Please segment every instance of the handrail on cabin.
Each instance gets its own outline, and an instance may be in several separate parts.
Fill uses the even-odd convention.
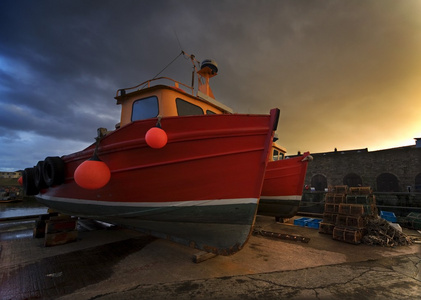
[[[119,89],[118,89],[116,93],[116,97],[125,95],[128,90],[130,90],[138,88],[138,87],[143,86],[137,90],[139,90],[143,89],[147,87],[147,88],[151,87],[151,83],[154,81],[163,80],[168,80],[174,83],[174,87],[179,89],[179,85],[181,85],[186,88],[190,90],[191,90],[191,94],[194,95],[194,88],[192,87],[177,81],[171,78],[167,77],[157,77],[159,78],[154,78],[141,83],[135,86],[127,88]],[[119,94],[120,91],[120,96]]]

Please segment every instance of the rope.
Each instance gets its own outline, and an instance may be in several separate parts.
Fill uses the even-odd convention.
[[[182,55],[184,55],[184,51],[180,51],[182,52],[178,55],[157,74],[151,79],[154,79],[156,78],[165,70],[176,60]],[[140,89],[143,89],[147,84],[146,82]]]
[[[176,57],[166,66],[157,74],[152,78],[154,79],[158,76],[166,69],[177,59],[179,59],[177,58],[185,53],[183,51]]]

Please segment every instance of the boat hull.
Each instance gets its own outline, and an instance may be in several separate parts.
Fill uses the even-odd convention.
[[[298,211],[302,196],[308,162],[311,157],[308,151],[302,156],[287,159],[269,162],[266,170],[261,197],[258,209],[258,214],[262,215],[271,216],[278,218],[292,218]]]
[[[43,190],[36,196],[38,200],[49,207],[70,215],[92,218],[135,228],[156,236],[165,238],[214,253],[228,255],[240,250],[248,238],[254,223],[271,141],[276,126],[279,110],[272,110],[270,115],[225,115],[174,117],[163,118],[161,123],[168,136],[168,143],[163,149],[153,149],[147,146],[144,137],[148,129],[155,126],[156,120],[135,121],[105,136],[100,143],[97,155],[110,167],[111,179],[106,186],[97,190],[86,190],[77,185],[73,176],[75,169],[84,161],[92,156],[95,144],[82,151],[62,157],[66,167],[66,178],[64,184]]]

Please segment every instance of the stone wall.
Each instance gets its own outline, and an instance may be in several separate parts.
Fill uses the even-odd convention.
[[[338,151],[312,154],[314,160],[309,163],[305,184],[309,187],[319,186],[315,190],[320,190],[325,185],[330,186],[347,184],[351,186],[371,186],[374,191],[392,192],[407,192],[409,187],[410,191],[421,191],[421,147],[410,146],[369,152],[365,149],[346,151]],[[325,179],[325,184],[317,184],[318,179],[323,181],[323,176]]]

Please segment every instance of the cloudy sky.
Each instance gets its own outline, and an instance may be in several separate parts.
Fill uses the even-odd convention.
[[[300,151],[320,152],[364,148],[374,150],[415,144],[413,138],[421,136],[421,0],[357,0],[335,1],[325,0],[195,1],[97,0],[45,1],[2,0],[0,4],[0,170],[15,170],[33,166],[47,156],[69,154],[93,143],[97,127],[113,128],[119,122],[120,110],[113,99],[117,89],[136,85],[156,75],[183,50],[196,56],[199,61],[210,57],[218,62],[219,74],[211,83],[216,98],[239,113],[267,113],[273,106],[281,109],[278,136],[290,155]],[[191,73],[191,63],[181,56],[162,74],[189,84]]]

